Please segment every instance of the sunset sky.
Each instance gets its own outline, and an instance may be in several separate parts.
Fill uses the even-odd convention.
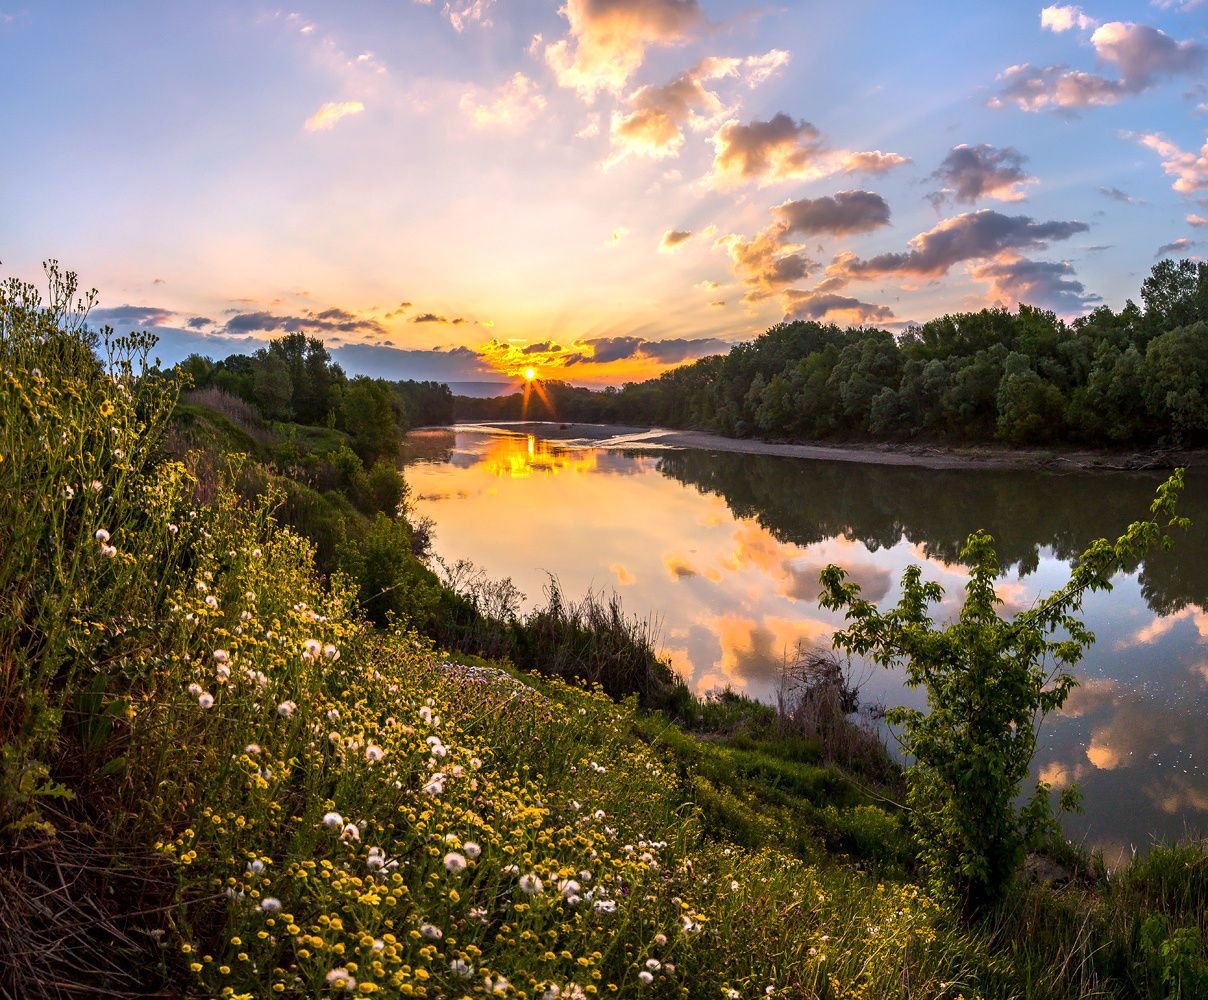
[[[216,358],[299,328],[326,340],[349,372],[458,381],[492,380],[533,365],[541,376],[595,385],[643,378],[752,337],[787,316],[893,328],[949,311],[1026,301],[1068,316],[1137,296],[1141,280],[1160,256],[1205,255],[1208,226],[1208,1],[1178,0],[1048,7],[1015,4],[668,0],[406,0],[277,8],[250,3],[0,3],[0,274],[38,279],[42,259],[56,257],[101,291],[96,321],[156,330],[165,362],[196,350]]]

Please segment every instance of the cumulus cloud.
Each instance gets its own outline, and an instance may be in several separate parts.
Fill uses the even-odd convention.
[[[186,327],[190,329],[197,330],[213,325],[213,320],[207,317],[191,317],[187,322]]]
[[[912,162],[910,158],[899,154],[891,153],[884,153],[878,150],[849,153],[844,159],[841,168],[843,173],[848,174],[861,172],[880,175],[886,173],[894,168],[908,164]]]
[[[1197,243],[1184,236],[1160,246],[1155,253],[1155,259],[1170,256],[1185,256]]]
[[[783,294],[787,315],[792,318],[849,325],[873,324],[890,321],[895,315],[889,307],[869,303],[833,292],[814,290],[788,289]]]
[[[646,85],[638,88],[627,97],[628,110],[619,110],[612,113],[610,130],[614,151],[610,164],[630,154],[654,158],[676,156],[684,144],[684,127],[702,131],[715,126],[719,118],[730,111],[716,91],[705,84],[728,78],[744,80],[750,88],[763,82],[789,61],[789,54],[781,50],[772,50],[764,55],[744,58],[708,57],[663,86]]]
[[[651,340],[636,336],[619,336],[586,339],[577,346],[588,349],[582,352],[593,362],[602,364],[625,359],[640,358],[664,364],[675,364],[688,360],[727,352],[732,345],[716,338],[671,338],[663,340]]]
[[[311,132],[329,130],[343,118],[361,113],[366,109],[361,101],[344,101],[342,102],[326,102],[311,116],[304,123],[305,130]]]
[[[670,338],[656,341],[636,333],[579,339],[563,344],[548,340],[521,346],[514,342],[492,339],[480,349],[482,354],[498,371],[521,371],[526,366],[537,365],[546,373],[573,368],[579,378],[607,378],[614,373],[628,374],[639,369],[649,371],[650,366],[667,366],[726,352],[733,345],[717,338]]]
[[[988,102],[992,108],[1010,104],[1029,112],[1048,110],[1068,111],[1072,109],[1116,103],[1124,97],[1141,93],[1156,84],[1161,77],[1197,74],[1208,60],[1208,49],[1194,40],[1177,41],[1160,30],[1147,25],[1115,21],[1098,26],[1089,40],[1099,61],[1116,69],[1120,76],[1115,79],[1058,65],[1039,67],[1029,64],[1011,66],[1000,75],[1001,91]]]
[[[986,144],[972,146],[961,144],[951,150],[931,177],[941,182],[943,187],[930,197],[937,204],[946,199],[971,204],[983,198],[990,198],[1007,202],[1016,202],[1026,199],[1025,187],[1038,181],[1022,168],[1027,158],[1011,147],[999,148]]]
[[[890,207],[879,194],[864,190],[839,191],[834,195],[786,202],[774,208],[773,212],[782,224],[781,232],[785,235],[840,235],[865,232],[890,224]]]
[[[470,322],[463,317],[455,317],[451,318],[430,312],[424,312],[411,318],[410,322],[416,324],[426,324],[430,323],[441,324],[460,325]]]
[[[641,65],[650,46],[682,43],[706,22],[697,0],[568,0],[560,12],[569,22],[569,36],[544,47],[544,57],[560,86],[576,90],[585,100],[592,100],[602,91],[618,95]]]
[[[1134,140],[1158,154],[1164,172],[1175,179],[1171,187],[1177,192],[1188,195],[1208,189],[1208,139],[1199,151],[1186,152],[1160,133],[1144,133],[1124,132],[1123,136]]]
[[[1193,227],[1199,228],[1208,227],[1208,218],[1192,213],[1191,213],[1186,216],[1186,222]]]
[[[835,174],[861,172],[882,173],[909,162],[908,158],[896,154],[877,151],[854,151],[830,148],[814,125],[781,112],[766,121],[754,120],[745,124],[735,120],[724,122],[713,137],[714,158],[710,181],[714,187],[723,189],[754,182],[761,186],[788,181],[811,181]]]
[[[1102,300],[1099,296],[1087,293],[1085,287],[1077,278],[1073,267],[1067,262],[1051,262],[1030,260],[1016,255],[1005,254],[1001,258],[973,267],[970,273],[975,280],[989,283],[991,297],[1011,309],[1021,302],[1044,307],[1063,314],[1077,313]]]
[[[1076,28],[1082,30],[1087,30],[1095,27],[1100,23],[1085,14],[1080,7],[1072,5],[1052,5],[1042,9],[1040,17],[1042,29],[1047,29],[1056,33],[1060,33]]]
[[[878,278],[893,275],[904,275],[921,278],[936,278],[947,274],[950,268],[960,262],[994,257],[1005,251],[1029,248],[1045,248],[1050,241],[1064,240],[1089,228],[1085,223],[1074,221],[1056,221],[1038,222],[1027,216],[1007,216],[992,210],[980,210],[946,219],[909,241],[909,251],[882,254],[863,260],[850,253],[839,254],[827,272],[836,277],[854,279]]]
[[[663,253],[673,253],[678,251],[686,241],[692,237],[691,231],[673,230],[669,230],[664,233],[659,245],[659,251]]]
[[[797,121],[785,113],[779,113],[766,121],[756,120],[746,124],[731,120],[722,126],[713,138],[715,153],[712,176],[718,186],[730,186],[752,181],[767,183],[786,180],[808,180],[817,179],[833,172],[833,166],[822,162],[826,149],[817,128],[807,121]]]
[[[545,109],[547,102],[534,81],[521,72],[517,72],[511,78],[492,90],[476,87],[466,91],[460,98],[459,108],[476,127],[521,127],[530,123]]]
[[[786,242],[783,223],[772,226],[749,239],[736,234],[729,234],[718,239],[714,245],[727,251],[735,274],[749,288],[744,298],[749,302],[756,302],[766,298],[779,289],[807,277],[816,266],[815,262],[803,255],[801,246]]]

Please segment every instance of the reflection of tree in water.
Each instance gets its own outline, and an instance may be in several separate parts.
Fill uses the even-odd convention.
[[[942,470],[832,462],[811,462],[783,457],[679,450],[662,455],[658,467],[662,473],[700,491],[721,496],[736,516],[755,520],[781,542],[805,546],[838,535],[863,543],[871,552],[897,544],[902,538],[919,545],[928,556],[950,563],[956,562],[967,535],[981,528],[994,536],[1004,572],[1013,569],[1024,576],[1036,570],[1042,549],[1049,549],[1059,558],[1070,562],[1098,537],[1116,537],[1125,526],[1146,513],[1163,474],[1084,473],[1058,474],[1032,470]],[[1141,591],[1151,611],[1168,615],[1190,603],[1208,608],[1208,480],[1191,475],[1179,511],[1192,519],[1192,529],[1176,538],[1174,551],[1151,553],[1140,573]]]

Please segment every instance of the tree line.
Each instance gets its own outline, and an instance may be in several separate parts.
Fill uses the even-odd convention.
[[[480,400],[456,397],[454,413],[458,419],[551,419],[700,428],[731,436],[785,439],[928,441],[956,444],[996,442],[1018,446],[1072,443],[1101,447],[1208,445],[1208,262],[1167,260],[1156,264],[1140,289],[1141,305],[1129,300],[1118,312],[1105,305],[1069,323],[1049,311],[1022,304],[1016,312],[1000,308],[945,315],[895,334],[883,329],[797,321],[780,323],[749,343],[622,388],[593,391],[558,382],[544,383],[546,402],[537,393]]]
[[[251,355],[236,354],[218,361],[194,353],[179,366],[190,376],[195,389],[216,389],[249,403],[268,421],[323,426],[348,433],[353,451],[369,466],[380,458],[395,459],[404,433],[414,426],[451,423],[453,418],[453,395],[447,385],[432,381],[391,381],[363,376],[348,377],[320,339],[296,332],[271,341]]]

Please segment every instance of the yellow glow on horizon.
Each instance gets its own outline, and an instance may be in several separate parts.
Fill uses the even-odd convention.
[[[531,382],[537,378],[537,372],[533,367],[529,367],[524,370],[523,375],[526,380]]]

